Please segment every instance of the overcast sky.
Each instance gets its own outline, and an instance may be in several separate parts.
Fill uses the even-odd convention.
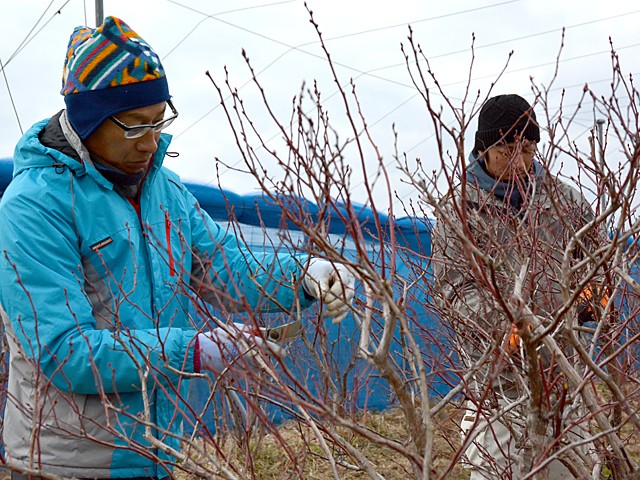
[[[394,0],[307,0],[323,34],[342,84],[355,80],[360,102],[373,136],[392,175],[392,188],[405,200],[416,198],[413,189],[403,184],[393,159],[393,124],[398,134],[398,150],[437,169],[437,156],[432,127],[423,102],[410,80],[399,45],[407,44],[408,24],[450,97],[460,103],[469,74],[471,36],[475,35],[475,57],[470,90],[485,95],[513,50],[513,57],[493,93],[519,93],[532,101],[531,76],[540,87],[551,82],[560,45],[562,27],[566,27],[565,43],[552,93],[557,96],[565,88],[568,106],[575,102],[585,83],[606,94],[611,77],[610,36],[621,58],[625,73],[640,73],[640,4],[631,1],[507,0],[466,1]],[[302,0],[283,1],[237,0],[218,1],[104,0],[104,14],[118,16],[148,41],[161,57],[180,118],[168,130],[175,136],[171,149],[181,155],[164,163],[187,180],[217,185],[215,157],[241,168],[240,156],[216,92],[204,71],[223,83],[225,65],[234,86],[238,88],[262,134],[276,149],[279,138],[275,125],[266,119],[240,52],[245,49],[277,115],[286,123],[291,113],[291,100],[303,84],[317,82],[341,139],[352,136],[344,117],[344,109]],[[40,119],[49,117],[65,105],[59,93],[63,60],[70,33],[77,24],[95,26],[93,1],[66,0],[24,0],[4,3],[0,23],[0,60],[6,65],[0,85],[0,157],[11,156],[22,131]],[[220,168],[220,186],[238,193],[255,192],[256,185],[246,176]],[[589,104],[576,117],[576,137],[584,143],[595,118]],[[356,201],[367,201],[355,166],[353,194]],[[264,160],[269,172],[278,176],[278,167]],[[378,205],[385,209],[386,197],[382,188]],[[371,152],[366,152],[373,168],[377,163]],[[465,144],[472,146],[472,134]]]

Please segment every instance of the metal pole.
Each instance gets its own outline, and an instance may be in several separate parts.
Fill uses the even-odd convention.
[[[603,128],[605,121],[604,119],[597,119],[596,121],[597,133],[598,137],[599,157],[601,168],[604,168],[605,163],[604,158],[604,145]]]
[[[604,140],[603,129],[605,121],[604,119],[596,119],[597,137],[599,162],[603,178],[599,179],[598,183],[600,184],[598,190],[599,196],[598,201],[600,213],[601,213],[607,208],[608,198],[605,192],[605,181],[604,177],[606,176],[605,168],[604,145]],[[614,217],[612,216],[606,224],[605,224],[610,232],[613,228]]]
[[[96,28],[102,24],[104,19],[103,2],[102,0],[95,0],[95,14]]]

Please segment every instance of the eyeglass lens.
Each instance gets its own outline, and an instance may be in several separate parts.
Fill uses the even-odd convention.
[[[125,132],[125,138],[138,138],[144,135],[152,128],[155,132],[159,132],[167,127],[177,118],[173,116],[159,123],[153,127],[149,126],[134,127],[126,131]]]

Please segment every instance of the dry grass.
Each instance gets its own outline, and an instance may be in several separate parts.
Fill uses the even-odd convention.
[[[227,461],[235,466],[239,477],[273,480],[297,479],[320,480],[336,478],[331,465],[320,443],[310,427],[289,421],[278,428],[278,436],[273,434],[255,435],[249,442],[248,448],[229,438],[218,443]],[[450,465],[459,437],[457,425],[460,410],[452,407],[433,420],[436,425],[433,468],[434,478],[446,478],[454,480],[469,479],[469,474],[458,465]],[[371,462],[378,473],[388,480],[405,480],[413,477],[409,462],[402,454],[389,448],[372,442],[346,429],[337,429],[336,433],[359,450]],[[406,442],[407,436],[404,418],[398,410],[390,410],[383,413],[367,413],[358,418],[358,423],[385,437],[401,442]],[[331,441],[328,435],[323,435],[334,459],[339,478],[347,480],[370,478],[368,474],[356,467],[356,462],[341,448]],[[179,480],[192,480],[198,477],[178,473]]]
[[[322,480],[336,478],[329,460],[312,429],[300,423],[291,421],[278,426],[277,434],[253,432],[248,444],[240,442],[228,435],[224,440],[218,439],[219,459],[224,458],[238,477],[265,480],[291,480],[295,479]],[[451,404],[433,419],[435,436],[434,441],[431,478],[455,480],[468,480],[469,472],[453,461],[454,455],[459,446],[459,426],[462,410],[459,405]],[[406,480],[414,477],[408,461],[402,454],[390,448],[373,442],[344,428],[338,428],[335,432],[362,453],[374,467],[375,471],[387,480]],[[378,434],[399,442],[407,442],[406,421],[399,410],[393,409],[382,413],[367,412],[356,419],[359,424]],[[330,435],[324,434],[323,438],[328,446],[335,461],[338,478],[346,480],[366,479],[371,478],[366,472],[356,467],[357,462],[343,449],[331,440]],[[622,438],[628,446],[632,459],[637,462],[640,457],[640,441],[636,440],[637,432],[633,425],[625,424],[622,428]],[[199,477],[176,471],[177,480],[195,480]],[[610,472],[605,466],[603,473],[605,478],[609,478]]]

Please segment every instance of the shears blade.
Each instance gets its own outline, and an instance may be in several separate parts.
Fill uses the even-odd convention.
[[[303,329],[301,320],[298,320],[275,327],[267,328],[262,328],[260,329],[267,340],[276,343],[282,344],[291,341],[300,336]]]

